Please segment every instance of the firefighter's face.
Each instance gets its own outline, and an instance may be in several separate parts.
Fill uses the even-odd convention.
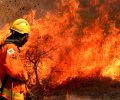
[[[27,33],[25,34],[21,34],[13,30],[11,30],[11,34],[12,32],[11,36],[10,36],[6,39],[10,39],[10,41],[13,40],[11,41],[19,46],[22,46],[23,45],[27,42],[28,38],[29,37]]]
[[[20,42],[24,45],[28,40],[29,37],[28,34],[25,34],[23,37],[19,38]]]

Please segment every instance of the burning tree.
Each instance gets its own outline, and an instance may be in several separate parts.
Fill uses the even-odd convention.
[[[35,71],[36,77],[36,85],[41,85],[39,78],[38,69],[41,68],[44,58],[52,58],[47,54],[51,54],[51,48],[56,44],[61,47],[60,49],[55,51],[53,56],[54,60],[52,61],[52,65],[53,69],[57,69],[58,73],[54,70],[50,75],[47,81],[47,86],[50,79],[51,83],[50,86],[52,87],[56,85],[60,86],[64,84],[68,84],[69,81],[74,81],[75,78],[79,79],[84,78],[84,81],[90,78],[98,78],[103,79],[101,78],[109,77],[110,79],[120,81],[120,67],[119,69],[120,63],[120,24],[120,7],[119,5],[120,1],[116,0],[53,0],[52,3],[53,3],[52,8],[55,8],[46,12],[41,18],[35,19],[36,15],[31,13],[31,15],[26,15],[25,19],[26,18],[29,22],[31,26],[31,31],[30,35],[31,39],[29,41],[30,45],[27,45],[28,48],[26,54],[27,59],[29,62],[30,66],[32,65]],[[48,41],[48,37],[56,41],[49,41],[49,45],[46,49],[46,41]],[[50,64],[48,61],[44,61],[45,63],[44,67]],[[46,68],[44,72],[48,73],[50,71]],[[51,0],[42,0],[47,3]],[[54,76],[51,80],[50,78]],[[89,85],[88,82],[85,83]],[[43,78],[43,75],[40,76]],[[51,66],[49,66],[51,70]]]
[[[29,45],[27,51],[26,49],[25,57],[29,66],[29,63],[31,67],[32,65],[35,73],[36,87],[38,88],[35,88],[39,90],[35,92],[42,94],[41,95],[42,98],[44,95],[44,88],[42,84],[41,85],[38,71],[38,68],[40,68],[42,63],[42,59],[47,58],[51,59],[50,53],[54,50],[56,50],[55,47],[52,47],[48,49],[46,46],[47,46],[48,43],[49,45],[49,39],[50,37],[46,35],[47,36],[42,37],[38,37],[34,40],[36,41],[34,41]],[[39,97],[39,95],[36,96]]]

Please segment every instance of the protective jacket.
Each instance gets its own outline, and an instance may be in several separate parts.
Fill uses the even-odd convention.
[[[11,100],[24,100],[24,95],[23,95],[26,91],[24,82],[28,79],[28,77],[27,72],[26,72],[22,63],[19,56],[19,51],[16,45],[12,44],[6,44],[0,48],[0,88],[3,85],[2,82],[3,81],[6,74],[9,76],[5,85],[2,91],[1,93],[0,91],[0,96],[2,96],[8,99],[9,100],[10,100],[11,96],[12,93],[12,97],[13,99]],[[13,79],[13,83],[12,92],[11,90],[11,79]]]

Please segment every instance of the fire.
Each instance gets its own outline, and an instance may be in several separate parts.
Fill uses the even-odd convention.
[[[0,29],[0,44],[3,44],[6,38],[7,37],[11,34],[10,33],[8,26],[9,28],[9,25],[7,23],[1,31]]]
[[[110,18],[110,4],[116,3],[118,1],[114,0],[111,0],[111,2],[106,1],[102,2],[99,1],[101,0],[92,0],[94,1],[88,0],[88,6],[89,4],[91,8],[97,6],[96,11],[94,16],[87,14],[89,15],[85,14],[90,12],[86,10],[90,10],[92,9],[88,7],[84,8],[82,4],[82,0],[80,3],[78,0],[62,0],[55,2],[55,10],[52,10],[46,13],[45,15],[38,19],[35,19],[35,11],[33,11],[28,15],[24,16],[24,18],[28,20],[31,26],[31,29],[30,38],[28,42],[23,48],[27,48],[23,50],[28,49],[28,45],[32,44],[38,37],[42,37],[43,39],[42,45],[44,49],[48,50],[52,47],[58,46],[57,47],[57,49],[53,51],[50,55],[51,55],[52,59],[46,58],[42,59],[42,63],[39,64],[39,70],[38,68],[40,81],[41,80],[46,79],[50,76],[50,80],[49,84],[53,86],[58,85],[65,83],[69,80],[71,80],[75,78],[92,78],[97,77],[101,78],[108,77],[114,80],[115,80],[119,81],[120,75],[120,43],[120,39],[119,28],[117,28],[115,24],[115,20],[111,19]],[[85,12],[83,13],[85,18],[83,18],[81,14],[79,13]],[[86,18],[91,18],[91,20],[86,20]],[[3,28],[4,31],[7,28]],[[49,40],[43,40],[47,38]],[[118,13],[115,14],[120,16]],[[108,6],[105,5],[108,4]],[[38,45],[41,46],[41,44]],[[119,18],[118,16],[117,19]]]
[[[119,71],[120,73],[119,65],[120,67],[120,60],[118,59],[114,59],[114,61],[111,61],[113,62],[104,69],[103,70],[102,74],[104,78],[105,77],[111,77],[113,80],[116,79],[120,80],[119,78],[120,74]]]

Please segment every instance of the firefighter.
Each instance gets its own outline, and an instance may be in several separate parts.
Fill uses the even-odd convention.
[[[14,21],[10,28],[10,33],[12,34],[8,37],[4,43],[0,48],[0,100],[24,100],[24,95],[26,92],[25,83],[28,79],[28,75],[20,59],[19,54],[20,50],[19,48],[23,46],[27,41],[29,36],[30,31],[30,27],[28,22],[24,19],[18,19]]]

